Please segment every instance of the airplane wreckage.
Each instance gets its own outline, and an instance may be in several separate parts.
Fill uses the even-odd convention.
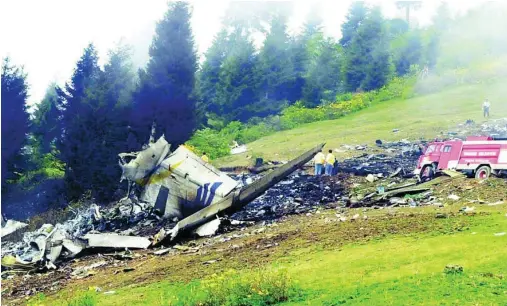
[[[14,270],[27,270],[38,271],[55,268],[54,264],[58,259],[74,257],[86,249],[101,248],[122,248],[143,249],[160,245],[164,241],[169,242],[180,236],[193,230],[198,236],[206,236],[214,233],[220,223],[219,216],[229,215],[239,210],[312,159],[315,154],[323,148],[324,144],[319,145],[277,168],[251,184],[245,186],[204,161],[184,146],[179,146],[174,152],[170,152],[170,145],[163,136],[155,142],[151,142],[145,150],[139,152],[119,154],[119,164],[122,169],[122,180],[127,179],[129,183],[129,196],[119,201],[116,207],[102,212],[97,205],[92,204],[89,209],[76,213],[76,217],[61,224],[53,225],[45,224],[38,231],[25,233],[22,242],[8,242],[2,245],[2,266]],[[173,220],[170,227],[162,226],[156,234],[143,237],[125,234],[129,228],[122,232],[107,219],[120,214],[129,226],[141,224],[142,229],[150,226],[142,223],[143,219],[157,212],[163,220]],[[140,189],[140,197],[131,196],[131,190],[134,186]],[[2,237],[4,232],[7,228],[2,228]]]

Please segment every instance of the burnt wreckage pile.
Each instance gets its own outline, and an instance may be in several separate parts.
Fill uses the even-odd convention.
[[[55,263],[59,260],[74,257],[86,250],[114,248],[144,249],[159,245],[166,240],[173,240],[183,232],[193,231],[197,236],[209,236],[216,232],[220,223],[219,216],[233,213],[239,210],[308,162],[324,146],[322,144],[304,153],[300,156],[247,185],[235,180],[206,163],[182,145],[173,152],[169,151],[169,145],[162,136],[157,142],[152,142],[143,152],[120,154],[123,177],[129,180],[129,187],[134,183],[142,187],[139,200],[135,194],[121,200],[110,208],[101,209],[93,203],[89,208],[76,211],[75,217],[61,224],[45,224],[37,231],[25,233],[22,242],[2,242],[2,268],[9,268],[11,272],[24,271],[42,271],[56,268]],[[2,222],[2,227],[7,226],[8,222]]]
[[[359,156],[345,160],[339,163],[339,172],[351,173],[356,175],[365,176],[372,174],[376,175],[381,174],[385,177],[395,173],[407,178],[412,177],[414,168],[420,155],[422,154],[420,145],[426,144],[426,141],[411,142],[404,140],[397,142],[383,142],[377,139],[376,146],[382,153],[374,154],[365,153]],[[368,146],[356,146],[354,150],[366,150]],[[344,146],[349,149],[352,147]]]
[[[307,174],[305,171],[301,171],[282,181],[270,189],[263,195],[251,202],[246,207],[232,215],[232,219],[248,221],[267,220],[273,220],[278,219],[286,215],[306,213],[311,212],[319,208],[335,207],[337,205],[347,205],[342,200],[344,193],[343,176],[319,177]],[[245,176],[243,175],[237,178],[243,180]],[[253,178],[249,175],[248,178]]]

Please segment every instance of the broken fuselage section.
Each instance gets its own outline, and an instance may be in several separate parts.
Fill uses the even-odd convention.
[[[240,183],[215,168],[210,164],[205,162],[184,146],[180,146],[173,152],[169,152],[169,145],[162,135],[159,140],[143,151],[129,154],[137,157],[126,164],[122,158],[120,165],[123,171],[123,177],[130,181],[134,181],[143,188],[140,198],[141,201],[149,203],[165,217],[181,219],[199,210],[222,200],[239,187]],[[125,157],[125,153],[119,157]]]
[[[191,229],[210,221],[214,219],[217,214],[236,211],[264,193],[268,189],[312,159],[315,154],[323,148],[324,144],[319,145],[273,171],[251,185],[244,187],[238,182],[204,161],[184,146],[180,146],[173,152],[168,152],[169,145],[162,135],[160,139],[141,152],[127,154],[137,157],[127,163],[122,159],[126,154],[120,154],[123,177],[143,187],[140,199],[153,205],[154,209],[158,210],[167,218],[176,218],[180,220],[173,229],[161,232],[154,240],[154,245],[160,242],[170,235],[172,239],[181,231]],[[151,171],[147,170],[152,167]]]

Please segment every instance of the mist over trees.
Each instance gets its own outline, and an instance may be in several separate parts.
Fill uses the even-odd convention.
[[[288,23],[291,10],[291,2],[233,2],[223,18],[223,22],[210,47],[199,61],[190,22],[192,14],[191,5],[185,2],[170,2],[163,18],[158,22],[149,52],[149,63],[144,67],[134,72],[129,46],[121,44],[111,50],[103,66],[99,65],[97,49],[92,42],[84,49],[71,77],[64,85],[50,84],[44,97],[29,117],[26,105],[28,90],[25,72],[5,59],[2,66],[2,196],[14,189],[32,190],[34,186],[48,180],[60,181],[67,200],[76,199],[88,192],[99,201],[106,202],[126,193],[118,192],[120,175],[117,159],[117,153],[140,150],[147,142],[154,125],[157,137],[164,135],[174,149],[196,135],[205,141],[223,146],[222,153],[229,149],[211,132],[221,130],[232,133],[244,124],[261,128],[281,124],[278,116],[291,110],[291,106],[314,108],[341,101],[338,97],[351,96],[359,92],[379,90],[396,78],[403,78],[423,70],[440,71],[462,67],[481,59],[490,59],[507,54],[507,45],[501,34],[481,35],[500,25],[507,25],[501,9],[493,5],[483,6],[453,20],[445,2],[440,6],[431,24],[425,27],[410,26],[405,19],[389,19],[382,15],[380,8],[360,2],[352,3],[341,26],[342,38],[336,39],[325,35],[319,13],[312,9],[297,34],[289,32]],[[260,33],[265,39],[257,46],[253,36]],[[409,16],[415,15],[413,8]]]

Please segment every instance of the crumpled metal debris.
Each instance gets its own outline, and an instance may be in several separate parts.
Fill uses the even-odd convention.
[[[181,232],[196,228],[196,234],[203,236],[213,235],[217,231],[220,221],[216,216],[221,213],[236,211],[256,198],[285,177],[310,160],[316,152],[322,148],[323,143],[290,162],[286,163],[251,185],[245,186],[206,163],[182,145],[173,152],[169,152],[169,145],[162,136],[157,142],[152,143],[144,150],[138,153],[120,154],[120,165],[123,171],[122,177],[136,182],[145,188],[139,201],[136,197],[124,198],[108,209],[101,210],[95,203],[84,209],[75,211],[75,217],[57,225],[45,224],[38,231],[25,233],[22,242],[9,242],[2,245],[4,259],[1,266],[20,268],[39,271],[56,268],[55,263],[58,259],[71,258],[88,248],[146,248],[158,244],[168,237],[173,239]],[[136,157],[128,163],[125,157]],[[157,215],[157,211],[163,214],[164,218]],[[153,236],[153,242],[148,238]]]
[[[3,238],[23,228],[24,228],[29,225],[28,224],[14,220],[8,219],[10,220],[5,221],[2,215],[1,237]]]
[[[148,238],[144,237],[126,236],[110,233],[105,233],[103,234],[86,234],[83,238],[87,240],[88,247],[98,247],[121,248],[129,248],[136,249],[134,248],[144,249],[148,248],[152,242]]]
[[[122,169],[122,179],[127,179],[131,181],[136,181],[136,182],[145,178],[162,162],[169,152],[170,146],[168,142],[166,141],[164,136],[162,136],[154,143],[150,143],[146,149],[140,152],[126,153],[120,153],[119,155],[120,159],[119,164]],[[135,158],[127,162],[127,158],[134,158]]]
[[[214,235],[218,230],[221,223],[221,219],[217,218],[213,220],[198,227],[194,232],[199,236],[204,237],[208,237]]]

